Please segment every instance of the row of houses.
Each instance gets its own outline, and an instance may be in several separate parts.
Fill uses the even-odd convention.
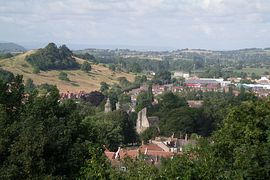
[[[261,77],[260,79],[252,81],[255,83],[251,84],[241,84],[240,80],[239,82],[238,80],[242,78],[237,78],[237,82],[235,82],[236,80],[232,78],[225,81],[224,79],[220,78],[187,78],[184,83],[184,86],[177,86],[172,84],[160,85],[153,85],[152,88],[152,92],[154,96],[160,95],[161,94],[166,91],[176,92],[180,92],[184,90],[186,88],[188,88],[192,90],[200,90],[204,92],[211,91],[223,91],[227,92],[229,91],[229,87],[234,87],[238,88],[242,86],[249,90],[253,92],[258,96],[260,97],[264,97],[270,95],[270,81],[269,79],[265,77]],[[136,99],[139,93],[149,90],[146,86],[141,86],[140,88],[134,89],[128,93],[131,95],[131,100],[136,103]],[[240,94],[239,93],[239,90],[235,90],[232,92],[236,95]]]
[[[68,92],[64,92],[60,93],[60,99],[79,99],[86,95],[87,93],[84,91],[75,92],[71,92],[67,91]]]
[[[127,157],[134,159],[139,159],[141,156],[146,161],[152,164],[156,165],[160,165],[160,159],[163,158],[172,158],[173,156],[182,154],[185,149],[188,150],[188,148],[193,147],[196,145],[197,141],[195,140],[188,139],[188,135],[185,135],[185,138],[174,138],[174,134],[172,137],[156,137],[155,140],[151,140],[148,144],[144,144],[142,141],[142,145],[138,147],[121,148],[120,146],[116,152],[108,150],[106,147],[104,152],[106,156],[110,161],[112,165],[120,165],[122,160]]]
[[[134,159],[139,159],[141,156],[147,162],[151,163],[152,164],[159,165],[160,163],[160,159],[163,158],[170,158],[174,156],[174,153],[172,152],[167,152],[157,145],[152,143],[147,143],[149,144],[143,144],[140,146],[136,148],[120,148],[120,146],[116,152],[105,149],[105,153],[106,157],[110,160],[111,164],[115,166],[120,165],[122,160],[127,157]]]
[[[231,81],[224,81],[224,79],[201,78],[200,78],[190,78],[185,80],[184,86],[179,86],[171,84],[159,85],[152,85],[152,92],[154,96],[160,95],[161,94],[166,91],[176,92],[180,92],[184,90],[187,87],[195,90],[210,91],[217,91],[221,89],[223,89],[227,87],[231,84]],[[148,90],[148,87],[146,86],[140,86],[142,87],[138,88],[132,90],[128,92],[131,97],[132,102],[136,102],[137,96],[142,92],[144,92]]]

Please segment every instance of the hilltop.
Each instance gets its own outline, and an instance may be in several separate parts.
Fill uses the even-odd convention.
[[[8,43],[0,42],[0,52],[5,53],[9,53],[20,52],[24,52],[27,50],[22,46],[14,43],[6,42]]]
[[[34,53],[36,51],[28,51],[28,52],[6,59],[0,60],[0,65],[2,69],[9,71],[15,74],[20,74],[24,76],[24,80],[31,78],[37,85],[45,83],[56,85],[59,88],[60,92],[64,92],[68,91],[73,92],[84,91],[88,92],[91,91],[98,90],[100,86],[100,82],[105,82],[109,84],[117,83],[117,77],[126,77],[130,81],[134,81],[134,75],[132,74],[120,72],[114,72],[112,71],[104,65],[100,64],[97,65],[91,64],[92,68],[91,72],[87,73],[80,70],[79,69],[75,70],[60,70],[40,71],[40,73],[36,74],[33,73],[33,67],[26,61],[26,57]],[[64,72],[68,74],[69,81],[64,81],[59,79],[58,76],[60,72]],[[74,57],[77,63],[82,64],[85,60],[80,58]]]

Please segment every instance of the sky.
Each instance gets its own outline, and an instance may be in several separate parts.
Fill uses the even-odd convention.
[[[259,48],[270,47],[270,0],[0,0],[0,41],[19,43],[27,47],[33,47],[42,46],[49,42],[54,42],[58,44],[66,44],[71,46],[76,49],[85,48],[123,48],[153,50],[167,50],[187,48],[195,48],[219,50],[225,50],[257,47]]]

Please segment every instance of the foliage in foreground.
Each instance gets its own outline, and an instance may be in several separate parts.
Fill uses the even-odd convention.
[[[135,160],[127,159],[122,162],[122,166],[127,167],[126,171],[119,171],[118,167],[112,168],[108,172],[108,167],[101,168],[99,173],[96,174],[107,172],[106,177],[109,179],[210,179],[270,179],[270,138],[270,120],[269,122],[270,113],[269,102],[261,101],[255,103],[248,101],[243,103],[238,107],[234,107],[229,110],[229,113],[224,122],[219,130],[215,132],[212,138],[208,140],[204,139],[200,139],[197,148],[190,151],[179,156],[176,156],[172,159],[163,159],[161,166],[158,168],[153,165],[146,162],[141,159]],[[95,165],[101,167],[102,162]],[[83,173],[93,172],[89,170],[90,171],[83,171]]]
[[[268,100],[255,100],[251,97],[240,96],[244,101],[228,109],[225,114],[220,111],[227,118],[220,122],[221,126],[207,139],[201,139],[197,147],[180,156],[176,156],[172,159],[163,160],[160,168],[146,162],[142,159],[135,160],[127,159],[122,162],[128,171],[121,171],[116,167],[112,167],[104,156],[102,145],[107,145],[111,150],[115,150],[119,146],[132,142],[137,139],[134,129],[134,120],[123,111],[116,111],[104,114],[91,105],[77,104],[73,101],[67,101],[59,102],[59,93],[56,87],[44,84],[46,91],[40,92],[34,89],[30,81],[26,84],[30,95],[25,97],[22,76],[7,76],[6,81],[0,80],[0,179],[44,179],[48,178],[73,179],[78,177],[84,179],[195,179],[270,179],[270,107]],[[160,110],[164,112],[168,111],[167,107],[173,108],[172,115],[169,119],[176,119],[180,117],[179,121],[181,125],[192,120],[188,118],[197,114],[189,109],[185,112],[186,105],[185,101],[175,103],[173,94],[167,94],[161,99]],[[215,105],[222,107],[224,103],[218,104],[214,101]],[[215,109],[208,109],[210,113],[217,110]]]

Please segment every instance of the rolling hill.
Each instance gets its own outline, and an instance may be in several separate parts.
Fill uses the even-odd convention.
[[[42,71],[38,74],[32,74],[33,68],[25,59],[26,56],[31,54],[35,51],[29,51],[25,53],[18,55],[14,57],[0,60],[0,65],[2,69],[9,71],[15,74],[20,74],[24,76],[24,80],[31,78],[37,85],[45,83],[56,85],[61,92],[75,92],[84,91],[88,92],[98,90],[100,86],[100,82],[104,81],[109,84],[117,83],[117,77],[126,77],[130,81],[134,81],[134,75],[132,74],[120,72],[114,72],[109,69],[101,64],[96,65],[92,65],[91,64],[92,68],[91,72],[87,73],[80,70],[63,70],[63,72],[67,73],[70,81],[63,81],[58,78],[58,74],[62,71],[58,70]],[[75,57],[76,61],[81,65],[85,60]]]
[[[25,52],[26,50],[25,48],[20,45],[13,43],[8,43],[10,42],[4,43],[5,42],[0,42],[0,52],[6,53],[21,52]]]

